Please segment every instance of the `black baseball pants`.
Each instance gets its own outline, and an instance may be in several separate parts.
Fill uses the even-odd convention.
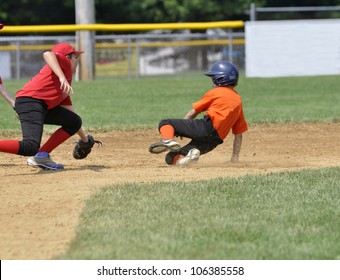
[[[217,145],[224,143],[220,138],[209,117],[205,116],[204,118],[200,119],[170,119],[162,120],[159,124],[159,129],[164,125],[170,125],[174,127],[175,132],[175,136],[183,137],[191,139],[189,143],[181,148],[178,152],[174,153],[175,154],[187,155],[188,152],[193,148],[197,148],[200,152],[202,154],[208,153],[217,147]]]
[[[38,151],[40,147],[43,131],[44,124],[58,125],[71,136],[73,135],[81,128],[82,122],[81,118],[75,113],[65,108],[58,106],[52,109],[48,110],[46,104],[41,100],[28,97],[21,97],[16,99],[15,104],[15,109],[19,117],[21,124],[23,139],[19,143],[19,155],[30,156],[35,155]]]

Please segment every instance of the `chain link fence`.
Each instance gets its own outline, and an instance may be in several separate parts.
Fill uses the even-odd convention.
[[[153,75],[171,75],[185,72],[206,71],[212,63],[218,60],[227,60],[234,63],[241,70],[245,68],[245,41],[243,32],[233,32],[233,30],[212,29],[204,33],[192,33],[188,30],[168,31],[153,31],[145,34],[127,35],[96,35],[94,56],[95,78],[114,77],[124,77],[132,79]],[[0,36],[0,72],[3,79],[23,79],[30,78],[36,74],[44,64],[42,57],[43,52],[50,49],[54,44],[65,41],[72,45],[76,44],[76,36],[14,36],[10,37]]]

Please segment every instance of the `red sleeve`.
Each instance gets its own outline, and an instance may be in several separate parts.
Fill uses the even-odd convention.
[[[72,79],[73,75],[71,66],[71,62],[70,61],[67,57],[63,56],[60,55],[56,53],[56,56],[59,64],[66,78],[70,85],[72,84]]]
[[[0,84],[2,84],[2,80],[0,76]]]

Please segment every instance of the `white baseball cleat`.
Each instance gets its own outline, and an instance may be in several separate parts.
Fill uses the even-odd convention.
[[[176,163],[176,165],[181,166],[187,166],[192,164],[197,163],[200,155],[200,151],[198,149],[194,148],[190,150],[187,155],[179,159]]]
[[[164,152],[168,150],[174,152],[179,150],[180,148],[180,144],[174,140],[170,139],[168,140],[162,140],[156,143],[150,145],[149,150],[150,153],[158,154]]]
[[[44,152],[40,152],[33,156],[28,158],[27,160],[27,164],[34,167],[40,168],[44,170],[59,170],[64,169],[64,166],[53,161],[48,153]]]

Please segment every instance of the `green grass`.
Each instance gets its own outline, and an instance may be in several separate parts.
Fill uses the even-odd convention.
[[[177,183],[134,184],[105,186],[88,199],[75,237],[68,251],[55,258],[62,259],[335,259],[340,260],[340,202],[340,171],[337,167],[317,170],[307,170],[290,173],[271,174],[263,176],[247,176],[235,179],[227,178],[191,183]],[[182,118],[191,107],[191,103],[197,100],[211,87],[209,79],[200,73],[177,76],[166,76],[143,78],[137,80],[119,79],[105,79],[87,82],[75,82],[73,99],[76,110],[82,117],[86,131],[130,130],[144,128],[156,128],[162,118]],[[245,115],[250,125],[268,123],[302,123],[339,122],[340,112],[338,86],[338,76],[303,77],[252,79],[242,77],[237,88],[243,99]],[[19,123],[10,107],[3,100],[0,104],[0,132],[20,131]],[[5,86],[13,93],[23,85],[25,81],[5,81]]]
[[[335,245],[340,243],[340,168],[330,168],[322,170],[306,170],[299,172],[271,174],[264,176],[247,176],[236,179],[224,178],[194,183],[165,182],[161,184],[129,184],[107,187],[99,191],[86,201],[86,206],[82,215],[76,238],[71,244],[70,249],[59,259],[242,259],[340,259],[340,247]]]
[[[318,77],[295,77],[281,78],[259,79],[242,79],[238,89],[243,98],[246,116],[249,123],[287,123],[291,122],[300,123],[307,122],[311,123],[316,122],[340,122],[340,107],[336,105],[340,102],[340,97],[337,89],[337,76],[322,76]]]
[[[198,100],[211,86],[209,78],[200,73],[178,76],[162,76],[129,80],[125,79],[106,79],[84,82],[73,82],[75,93],[72,97],[76,110],[82,118],[86,129],[105,131],[113,129],[155,128],[162,118],[182,118],[191,107],[192,102]],[[338,76],[305,77],[258,79],[254,78],[250,79],[242,76],[237,90],[243,98],[245,115],[249,124],[300,122],[338,122],[340,114],[340,96],[338,92]],[[18,122],[10,107],[4,102],[0,102],[0,130],[21,129]],[[5,85],[14,94],[25,82],[5,81]]]

